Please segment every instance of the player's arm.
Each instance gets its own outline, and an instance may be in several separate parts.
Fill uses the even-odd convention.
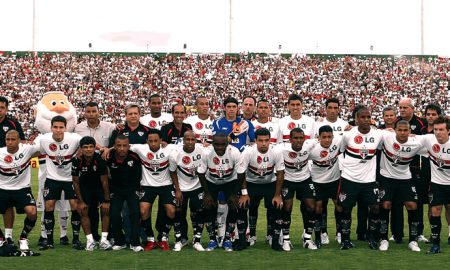
[[[282,187],[284,183],[284,178],[285,168],[284,159],[281,150],[279,150],[275,148],[274,152],[276,157],[276,162],[275,166],[276,172],[276,185],[275,192],[274,196],[272,200],[272,204],[280,210],[283,206],[283,202],[281,194]]]
[[[244,173],[240,173],[237,175],[238,177],[237,189],[236,192],[232,194],[238,194],[239,188],[241,189],[241,193],[240,191],[241,196],[239,198],[238,205],[240,208],[244,208],[248,207],[250,200],[248,195],[246,178],[246,174]]]
[[[176,171],[170,171],[170,176],[172,180],[173,184],[175,188],[175,197],[177,201],[177,204],[178,206],[181,205],[182,199],[182,193],[179,186],[179,182],[178,178],[177,173]]]
[[[80,188],[80,177],[78,176],[74,176],[73,174],[72,178],[73,182],[73,187],[75,192],[78,199],[78,208],[82,211],[87,211],[87,206],[83,199],[81,195]]]
[[[109,215],[110,203],[109,181],[108,175],[109,174],[104,174],[100,176],[101,183],[103,192],[104,200],[101,204],[100,207],[103,215]]]

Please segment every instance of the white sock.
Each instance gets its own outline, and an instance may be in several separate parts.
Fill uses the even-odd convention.
[[[41,230],[40,234],[42,238],[47,238],[47,236],[44,223],[43,224],[44,216],[42,213],[41,218]]]
[[[106,241],[108,236],[108,232],[102,232],[101,235],[101,241]]]
[[[69,218],[68,211],[58,211],[60,227],[60,236],[61,238],[67,236],[67,232],[68,222]]]
[[[12,238],[13,233],[13,229],[11,228],[5,228],[5,237],[8,238]]]
[[[86,236],[88,242],[93,242],[94,241],[93,236],[92,234],[89,234],[87,235]]]

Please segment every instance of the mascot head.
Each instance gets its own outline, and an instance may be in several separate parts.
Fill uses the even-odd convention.
[[[34,113],[35,115],[35,125],[40,133],[46,133],[51,132],[51,119],[55,116],[59,115],[65,117],[67,121],[67,131],[72,133],[77,123],[77,116],[76,111],[74,107],[68,100],[67,96],[63,92],[57,91],[52,91],[44,94],[42,98],[35,107]]]

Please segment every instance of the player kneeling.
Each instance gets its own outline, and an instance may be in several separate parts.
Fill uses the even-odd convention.
[[[100,244],[100,248],[104,250],[111,250],[112,246],[107,239],[109,226],[109,214],[110,204],[109,187],[106,162],[101,157],[95,150],[96,142],[93,137],[85,136],[80,141],[81,156],[72,160],[72,174],[74,189],[78,199],[78,211],[81,216],[81,223],[87,239],[86,248],[87,251],[93,251],[96,245],[92,234],[89,216],[89,206],[98,204],[101,209],[102,223],[102,232]]]

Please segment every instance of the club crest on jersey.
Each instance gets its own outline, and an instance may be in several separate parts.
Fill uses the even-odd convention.
[[[148,126],[152,128],[156,128],[157,124],[157,122],[153,120],[151,120],[148,125]]]
[[[54,152],[57,151],[57,145],[53,143],[49,145],[49,149]]]
[[[323,158],[327,157],[328,153],[328,151],[321,151],[320,153],[320,157]]]
[[[368,162],[364,159],[367,157],[368,153],[368,149],[364,148],[363,148],[361,149],[360,150],[360,155],[362,159],[360,162],[361,163],[365,163]]]
[[[292,159],[298,158],[296,157],[298,156],[296,152],[289,152],[288,156]]]
[[[128,161],[127,163],[129,166],[130,167],[134,166],[133,165],[133,161]]]
[[[363,137],[359,135],[354,138],[354,142],[357,144],[361,144],[363,141]]]
[[[438,169],[439,171],[443,171],[443,168],[441,168],[445,165],[445,161],[441,158],[439,156],[436,160],[437,164],[439,168]]]
[[[439,153],[440,151],[440,146],[438,144],[434,144],[432,147],[432,148],[435,153]]]
[[[398,143],[394,143],[393,145],[393,149],[396,151],[399,151],[400,149],[400,145]]]
[[[291,130],[295,128],[296,126],[297,125],[293,122],[290,122],[288,125],[288,129]]]
[[[64,161],[65,160],[63,156],[59,155],[57,157],[56,155],[56,160],[59,165],[62,165]]]
[[[218,157],[214,157],[213,159],[213,163],[216,165],[219,165],[220,163],[220,159]]]
[[[411,130],[415,130],[417,126],[415,125],[411,125]]]
[[[3,126],[4,133],[5,131],[6,133],[9,129],[9,127],[5,126]]]
[[[138,135],[142,137],[144,134],[144,132],[142,131],[138,131]]]
[[[154,155],[152,153],[148,153],[147,155],[147,159],[151,160],[154,159]]]
[[[8,155],[9,156],[5,156],[4,160],[6,163],[10,163],[14,160],[13,159],[12,157]]]
[[[399,165],[397,164],[400,158],[400,155],[398,154],[394,154],[392,157],[393,163],[392,165],[393,167],[397,167]]]
[[[342,202],[346,199],[346,195],[347,194],[340,192],[338,198],[339,196],[339,200]]]
[[[204,127],[202,122],[197,122],[195,125],[196,128],[200,130],[204,128],[202,127]]]
[[[184,156],[182,159],[183,164],[187,165],[188,164],[189,164],[191,160],[189,156]]]

